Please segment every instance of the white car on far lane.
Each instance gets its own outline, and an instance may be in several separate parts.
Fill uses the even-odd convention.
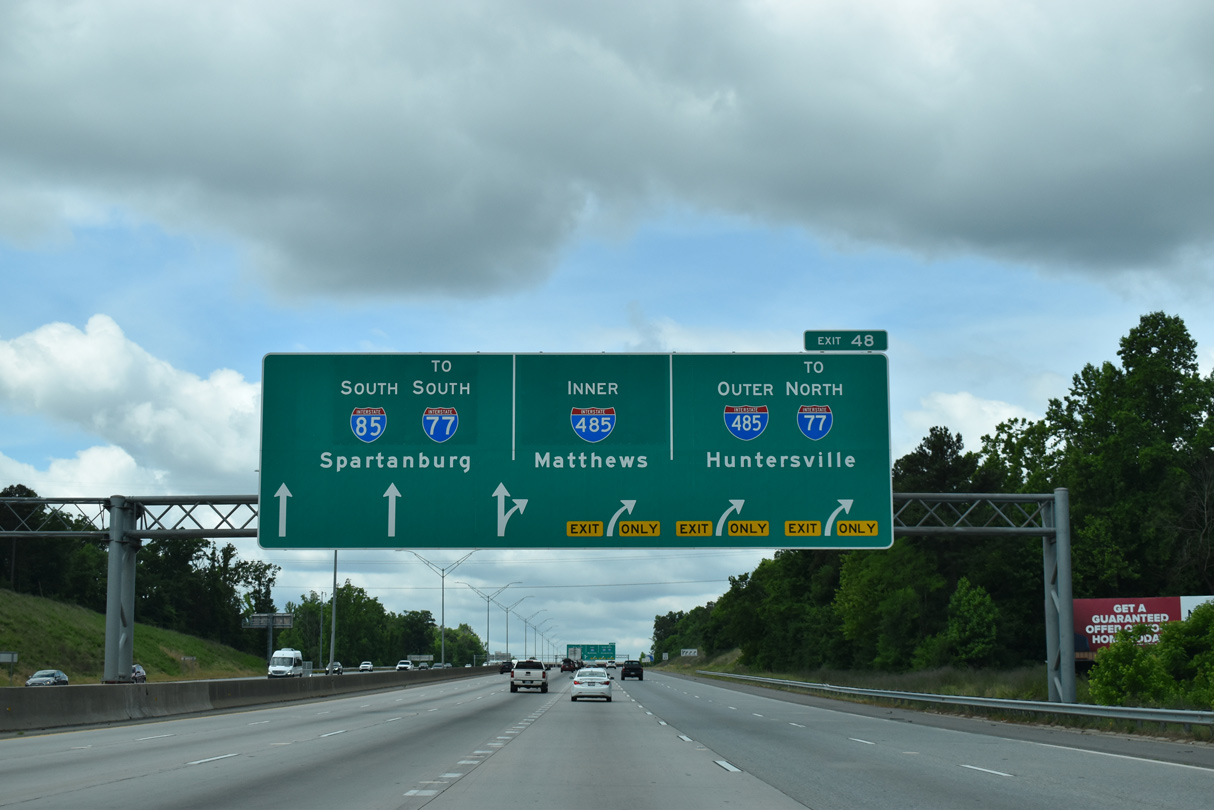
[[[571,701],[575,702],[581,698],[603,698],[608,702],[612,702],[612,686],[611,681],[605,669],[597,668],[583,668],[574,673],[571,688]]]
[[[359,672],[372,672],[374,668],[373,662],[369,661],[362,661],[359,666]]]

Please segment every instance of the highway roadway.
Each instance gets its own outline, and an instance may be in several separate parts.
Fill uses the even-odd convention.
[[[509,693],[507,675],[496,675],[233,713],[0,739],[0,805],[27,808],[332,808],[427,808],[619,806],[677,808],[1055,808],[1209,808],[1214,789],[1214,747],[1128,739],[844,704],[647,671],[645,681],[616,682],[614,702],[569,702],[569,676],[552,671],[550,692]]]

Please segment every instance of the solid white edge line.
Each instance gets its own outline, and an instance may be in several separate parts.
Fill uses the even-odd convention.
[[[195,765],[207,763],[228,758],[239,756],[238,753],[229,754],[195,761],[187,762],[186,765]]]
[[[1007,777],[1011,777],[1014,775],[1006,773],[970,765],[960,764],[960,767],[995,775]]]
[[[716,764],[721,767],[727,771],[736,773],[740,773],[741,769],[737,768],[727,761],[723,760],[716,760]]]
[[[1213,769],[1206,767],[1152,759],[1091,750],[1059,745],[1036,742],[1030,742],[1030,744],[1057,749],[1129,760],[1141,762],[1203,771],[1208,773]]]

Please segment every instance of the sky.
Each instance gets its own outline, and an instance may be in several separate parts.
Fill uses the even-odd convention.
[[[959,433],[971,450],[1004,419],[1040,418],[1086,363],[1117,362],[1118,341],[1149,311],[1180,315],[1197,341],[1202,372],[1214,369],[1214,48],[1214,6],[1205,2],[785,2],[355,2],[11,2],[0,4],[0,484],[24,484],[46,497],[258,492],[262,359],[267,353],[460,352],[800,352],[805,329],[882,329],[888,332],[891,455],[904,456],[937,424]],[[427,610],[485,633],[486,604],[473,587],[512,605],[510,648],[517,653],[526,615],[553,644],[615,642],[622,658],[648,649],[655,616],[708,603],[775,549],[513,550],[481,548],[442,578],[410,551],[339,550],[338,573],[395,611]],[[240,555],[281,565],[274,597],[279,607],[309,591],[331,591],[332,551],[264,550],[244,539]],[[458,562],[470,548],[417,549],[440,569]],[[504,610],[489,610],[490,649],[505,650]]]

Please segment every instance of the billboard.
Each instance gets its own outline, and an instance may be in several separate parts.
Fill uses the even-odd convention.
[[[1158,643],[1160,627],[1166,623],[1185,619],[1197,605],[1214,600],[1214,596],[1130,597],[1073,600],[1073,615],[1076,653],[1094,653],[1097,649],[1108,646],[1113,642],[1118,631],[1141,624],[1148,626],[1150,632],[1140,637],[1138,642],[1147,644]]]

